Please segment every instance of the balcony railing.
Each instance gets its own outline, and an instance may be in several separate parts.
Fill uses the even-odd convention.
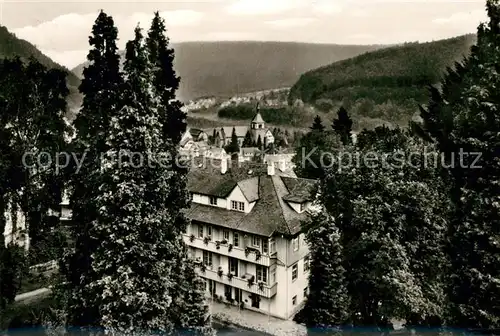
[[[256,250],[251,248],[247,248],[235,247],[228,243],[224,244],[209,240],[193,237],[189,235],[184,235],[184,240],[187,245],[196,248],[227,256],[268,267],[272,265],[273,259],[266,255],[260,253]]]
[[[234,276],[230,277],[226,274],[219,275],[218,272],[207,268],[203,271],[198,267],[198,272],[201,277],[215,281],[221,283],[253,293],[267,298],[271,298],[275,296],[277,292],[277,283],[272,284],[274,285],[269,285],[262,283],[255,282],[251,283],[246,279]]]

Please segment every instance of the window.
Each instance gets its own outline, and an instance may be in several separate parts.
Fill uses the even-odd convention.
[[[298,264],[296,264],[292,266],[292,281],[295,281],[297,279],[298,275]]]
[[[271,255],[275,253],[276,251],[276,244],[273,238],[272,240],[271,238],[270,243],[270,253]]]
[[[260,247],[260,243],[261,241],[259,237],[255,236],[253,236],[253,246]]]
[[[199,238],[203,238],[204,231],[203,229],[203,225],[198,225],[198,236]]]
[[[215,197],[210,197],[210,204],[213,205],[217,205],[217,198]]]
[[[276,272],[274,271],[272,271],[271,276],[271,282],[272,284],[276,283]]]
[[[223,230],[223,239],[225,240],[229,240],[229,231],[227,230]]]
[[[304,272],[308,272],[310,268],[310,257],[308,256],[307,255],[304,259]]]
[[[306,288],[308,287],[304,288],[303,293],[304,298],[306,298],[308,294],[308,288]]]
[[[231,208],[232,210],[243,211],[245,210],[245,204],[244,202],[232,201],[231,202]]]
[[[257,277],[257,281],[261,281],[265,283],[267,283],[267,276],[268,272],[267,267],[259,265],[257,265],[256,269]]]
[[[239,245],[239,234],[235,232],[233,234],[233,245],[236,247],[240,246]]]
[[[305,203],[300,203],[300,212],[303,212],[304,211],[306,206]]]
[[[292,297],[292,304],[295,305],[296,305],[297,301],[297,296],[296,295]]]
[[[262,251],[264,254],[268,254],[269,250],[269,245],[268,245],[269,243],[267,239],[263,239],[262,242]]]
[[[230,257],[229,258],[229,272],[233,274],[234,276],[238,276],[238,259],[237,259]]]
[[[232,298],[232,287],[228,285],[224,285],[224,290],[225,296],[228,300]]]
[[[207,235],[211,237],[212,235],[212,227],[211,226],[207,226]]]
[[[203,251],[203,261],[204,265],[209,266],[213,265],[212,264],[212,253],[207,251]]]
[[[293,250],[294,251],[298,251],[299,249],[299,237],[295,238],[292,240]]]
[[[193,201],[194,199],[194,195],[191,191],[190,196],[190,200]]]

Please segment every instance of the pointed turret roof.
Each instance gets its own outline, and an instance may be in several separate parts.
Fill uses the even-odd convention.
[[[252,122],[255,123],[264,123],[264,121],[260,113],[261,112],[257,112],[257,113],[253,119]]]
[[[256,109],[256,114],[253,119],[252,122],[253,123],[264,123],[264,121],[260,113],[259,102],[257,102]]]

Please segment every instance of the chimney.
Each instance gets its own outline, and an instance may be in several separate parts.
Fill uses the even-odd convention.
[[[276,175],[275,174],[275,169],[274,164],[273,162],[269,162],[267,168],[269,177],[270,176]]]
[[[228,168],[228,160],[225,155],[222,155],[221,160],[221,174],[225,174],[227,172]]]

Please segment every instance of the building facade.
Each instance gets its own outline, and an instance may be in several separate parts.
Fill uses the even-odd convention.
[[[233,304],[236,308],[247,309],[283,319],[290,319],[300,308],[308,294],[309,260],[309,252],[302,229],[302,223],[309,218],[315,181],[293,177],[272,163],[268,164],[232,161],[223,157],[222,159],[204,158],[196,158],[188,174],[188,188],[191,194],[191,206],[184,211],[190,222],[183,237],[188,249],[189,256],[197,262],[197,272],[205,281],[207,296],[215,300]],[[61,207],[61,220],[67,221],[71,220],[71,212],[68,198],[64,197]]]
[[[189,172],[188,186],[192,196],[192,205],[186,215],[192,220],[183,239],[189,247],[189,254],[199,264],[199,274],[205,279],[207,294],[219,301],[232,303],[241,307],[287,320],[294,315],[303,303],[308,291],[309,261],[309,252],[301,228],[302,221],[308,219],[314,181],[283,176],[275,166],[251,165],[228,167],[222,163],[213,166],[221,169],[204,166],[193,169]]]

